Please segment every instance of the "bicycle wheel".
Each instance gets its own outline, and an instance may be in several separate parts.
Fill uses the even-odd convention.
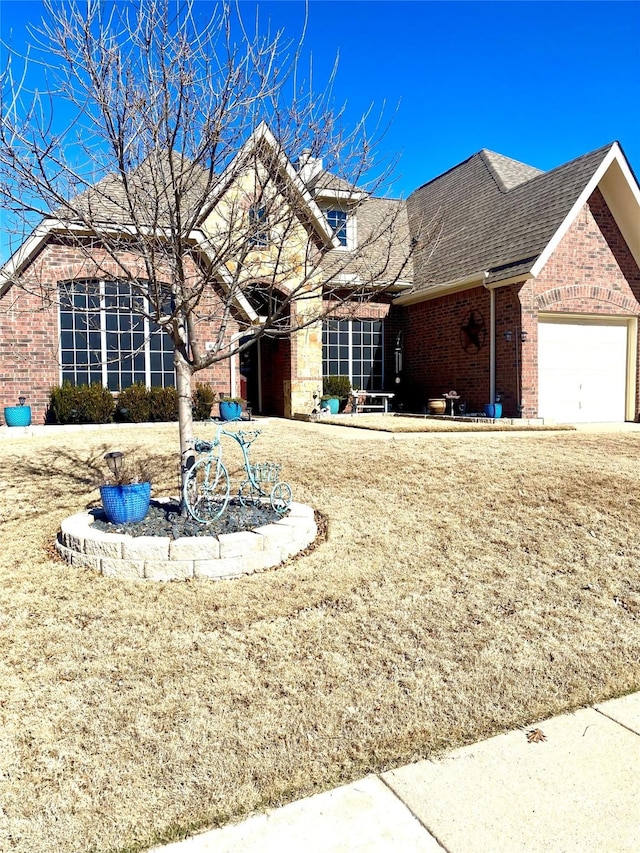
[[[271,492],[270,501],[272,508],[277,512],[281,514],[285,512],[290,507],[292,498],[292,490],[289,484],[283,481],[279,481],[274,486]]]
[[[226,468],[220,459],[203,458],[197,461],[190,471],[184,485],[183,496],[189,512],[195,520],[205,524],[220,517],[227,505],[229,499],[230,485],[228,473]]]

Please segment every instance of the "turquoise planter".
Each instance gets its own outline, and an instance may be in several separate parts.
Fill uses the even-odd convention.
[[[219,409],[220,419],[223,421],[236,421],[241,419],[242,410],[240,403],[231,401],[219,401]]]
[[[26,405],[22,406],[4,407],[4,416],[6,425],[10,427],[23,427],[31,425],[31,407]]]
[[[484,407],[484,413],[486,417],[498,419],[502,417],[502,403],[495,403],[491,404],[486,404]]]
[[[140,521],[144,519],[148,511],[150,500],[151,483],[147,482],[124,485],[108,485],[100,487],[100,492],[104,510],[110,523],[121,524]]]
[[[339,405],[340,401],[339,398],[329,398],[322,400],[322,406],[329,409],[331,414],[338,414],[339,410]]]

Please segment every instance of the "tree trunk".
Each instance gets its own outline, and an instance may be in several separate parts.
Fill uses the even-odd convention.
[[[187,475],[195,460],[195,455],[193,445],[193,427],[191,379],[192,375],[190,367],[178,347],[174,351],[174,360],[176,380],[176,388],[178,396],[178,413],[181,467],[180,492],[182,514],[186,514],[186,508],[182,497],[184,485]]]

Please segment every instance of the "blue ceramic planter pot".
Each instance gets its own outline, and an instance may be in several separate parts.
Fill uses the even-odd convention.
[[[219,408],[220,419],[223,421],[229,421],[240,420],[242,411],[240,403],[229,401],[220,401]]]
[[[331,414],[338,414],[339,410],[339,405],[340,401],[339,398],[329,398],[322,400],[323,407],[328,408]]]
[[[108,485],[99,487],[105,513],[110,523],[119,524],[141,521],[146,516],[149,507],[151,486],[149,482],[124,485]]]
[[[498,419],[502,417],[502,403],[494,403],[492,404],[486,404],[484,407],[484,413],[486,417],[494,418]]]
[[[6,425],[10,427],[23,427],[31,425],[31,407],[26,405],[22,406],[4,407],[4,416]]]

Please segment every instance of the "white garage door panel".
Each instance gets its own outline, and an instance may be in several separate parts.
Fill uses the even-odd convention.
[[[539,373],[539,416],[563,422],[625,421],[626,410],[627,325],[598,325],[583,323],[553,323],[541,321],[539,325],[538,363]]]

